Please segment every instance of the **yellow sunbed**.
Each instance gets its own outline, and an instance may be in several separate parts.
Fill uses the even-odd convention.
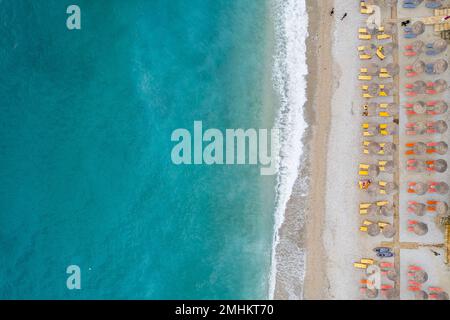
[[[374,264],[374,260],[372,259],[367,258],[363,258],[359,261],[363,264],[372,265]]]
[[[360,263],[354,263],[353,266],[358,269],[367,269],[368,266],[364,264]]]
[[[380,45],[377,49],[376,54],[380,60],[384,60],[386,57],[383,53],[382,51],[383,49],[382,45],[381,47]]]

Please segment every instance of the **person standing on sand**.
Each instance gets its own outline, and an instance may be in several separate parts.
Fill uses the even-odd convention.
[[[333,16],[334,14],[334,6],[330,12],[330,16]]]
[[[342,22],[347,16],[347,12],[346,12],[341,19]]]

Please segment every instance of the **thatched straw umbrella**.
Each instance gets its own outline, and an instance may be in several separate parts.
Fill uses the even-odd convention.
[[[428,280],[428,276],[427,272],[426,272],[422,270],[419,270],[414,273],[414,278],[413,276],[414,281],[415,281],[422,284],[426,282]]]
[[[427,191],[428,189],[428,185],[424,183],[420,182],[418,182],[412,187],[416,194],[419,195],[424,195]]]
[[[390,280],[395,282],[398,278],[398,275],[396,271],[392,269],[387,272],[387,278]]]
[[[373,182],[367,189],[367,191],[370,196],[374,196],[378,194],[379,190],[379,186],[377,184],[373,184]]]
[[[385,238],[393,238],[395,236],[396,232],[396,231],[395,227],[391,225],[388,225],[384,227],[383,226],[382,233]]]
[[[449,188],[448,184],[444,182],[441,182],[434,186],[434,187],[437,193],[443,195],[447,194],[449,190]]]
[[[367,231],[370,236],[374,237],[380,234],[381,230],[377,223],[373,223],[369,225],[367,229],[368,229]]]
[[[394,211],[394,207],[390,206],[382,206],[380,209],[380,215],[385,216],[383,217],[388,217],[393,216]]]
[[[448,107],[447,103],[443,101],[438,101],[433,108],[433,111],[437,114],[442,114],[448,111]]]
[[[418,114],[425,114],[427,110],[427,108],[424,102],[422,101],[418,101],[413,104],[413,111]]]
[[[418,300],[428,300],[428,295],[425,291],[421,290],[415,293],[415,299]]]
[[[368,116],[373,116],[377,115],[378,104],[373,102],[368,104],[367,103],[366,108]]]
[[[375,155],[379,153],[382,149],[379,143],[375,142],[370,142],[368,146],[368,149],[370,154],[374,154]]]
[[[424,73],[426,69],[426,65],[424,61],[420,60],[417,60],[413,65],[413,71],[414,71],[419,74],[420,74]]]
[[[414,127],[415,131],[419,134],[424,134],[427,130],[428,128],[427,123],[420,121],[418,122],[416,122]]]
[[[425,215],[426,211],[426,205],[422,203],[415,203],[409,206],[412,210],[417,216],[421,216]]]
[[[394,173],[395,169],[395,165],[393,161],[387,161],[384,166],[384,172],[391,174]]]
[[[442,173],[446,171],[447,169],[447,163],[446,161],[442,159],[437,159],[439,160],[435,160],[434,165],[434,170],[437,172]]]
[[[399,65],[394,63],[389,63],[390,64],[386,65],[386,68],[389,74],[393,77],[397,75],[399,75],[398,74],[400,70]]]
[[[413,83],[413,86],[412,91],[418,94],[422,94],[426,92],[427,86],[426,82],[422,80],[418,80]]]
[[[448,126],[446,122],[443,120],[439,120],[435,122],[434,126],[438,133],[442,134],[446,132],[448,130]]]
[[[375,136],[379,134],[378,129],[375,125],[373,125],[373,124],[369,126],[370,127],[364,130],[371,136]]]
[[[375,96],[379,94],[380,89],[379,84],[375,83],[370,83],[368,86],[368,93],[373,96]]]
[[[379,207],[375,205],[372,205],[367,209],[368,215],[377,215],[379,212]]]
[[[435,90],[439,93],[441,93],[445,91],[448,87],[447,81],[446,81],[443,79],[439,79],[435,81],[434,86]]]
[[[370,165],[368,169],[368,173],[370,177],[374,178],[378,176],[380,172],[380,170],[378,166],[374,165]]]
[[[433,63],[433,73],[436,74],[441,74],[445,72],[448,68],[448,63],[447,61],[443,59],[439,59]]]
[[[366,297],[370,299],[374,299],[378,297],[379,292],[378,289],[367,289],[366,292]]]
[[[439,215],[446,215],[448,212],[448,204],[446,202],[440,201],[436,204],[436,210]]]
[[[385,296],[387,300],[392,300],[396,299],[396,298],[398,295],[398,293],[396,289],[392,288],[390,289],[388,289],[384,291],[384,296]]]
[[[415,166],[416,170],[416,172],[422,172],[426,170],[427,166],[426,162],[423,160],[416,160]]]
[[[424,45],[425,45],[423,41],[419,40],[415,40],[417,41],[414,41],[412,45],[413,49],[413,51],[417,52],[419,55],[423,50]]]
[[[428,228],[427,224],[426,224],[422,222],[417,222],[413,227],[413,232],[417,235],[422,236],[428,233]]]
[[[397,25],[395,23],[389,22],[384,25],[384,30],[386,34],[393,35],[397,34]]]
[[[438,142],[438,143],[435,147],[436,152],[441,155],[443,155],[447,153],[448,151],[448,144],[442,141],[440,142]]]
[[[389,134],[393,135],[397,133],[398,125],[395,123],[388,123],[385,129]]]
[[[449,300],[449,295],[445,292],[440,292],[436,294],[436,300]]]
[[[413,148],[414,153],[417,155],[422,155],[426,153],[427,149],[427,145],[425,143],[421,142],[416,142]]]
[[[425,29],[425,25],[424,23],[420,21],[417,21],[413,23],[411,27],[412,28],[412,32],[416,35],[419,35],[424,33]]]
[[[446,50],[448,45],[447,46],[447,41],[443,39],[437,39],[433,44],[433,49],[439,53],[440,53]]]
[[[391,194],[397,191],[398,189],[397,185],[395,183],[391,182],[390,182],[386,184],[385,188],[386,194],[390,195]]]
[[[374,76],[378,74],[379,74],[380,70],[380,69],[379,65],[375,63],[372,63],[367,66],[367,73],[372,76]]]
[[[399,111],[399,108],[397,104],[395,103],[389,103],[386,109],[390,115],[397,115]]]
[[[392,54],[393,52],[397,47],[397,45],[392,42],[391,42],[389,43],[388,43],[384,45],[383,46],[383,54],[388,55]]]
[[[392,7],[396,6],[398,2],[398,0],[384,0],[387,6]]]
[[[385,156],[386,155],[390,155],[394,154],[394,153],[396,150],[396,145],[393,143],[388,142],[387,144],[386,142],[383,148]]]

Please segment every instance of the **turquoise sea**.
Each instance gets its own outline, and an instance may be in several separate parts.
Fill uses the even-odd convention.
[[[171,163],[171,132],[178,128],[192,129],[194,120],[201,120],[207,128],[272,128],[277,107],[271,83],[273,39],[271,0],[107,0],[47,1],[9,0],[0,3],[0,299],[101,299],[252,299],[267,298],[274,224],[275,176],[260,176],[259,166],[177,166]],[[82,29],[70,31],[66,28],[66,8],[71,4],[80,5]],[[73,263],[81,268],[81,290],[68,290],[66,268]]]

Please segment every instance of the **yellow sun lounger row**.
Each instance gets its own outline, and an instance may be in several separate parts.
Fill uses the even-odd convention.
[[[383,110],[377,112],[376,116],[383,117],[391,117],[394,115],[392,115],[388,112]],[[366,117],[372,116],[370,115],[369,114],[369,106],[366,104],[362,106],[363,110],[363,111],[362,115]],[[381,103],[377,106],[381,109],[383,109],[387,110],[387,109],[389,105],[386,103]],[[371,115],[374,116],[376,115]]]
[[[389,131],[387,129],[389,125],[387,123],[377,124],[378,130],[378,131],[382,136],[386,136],[390,135]],[[362,126],[363,132],[363,136],[368,137],[373,136],[375,135],[371,132],[367,130],[371,128],[370,127],[374,125],[375,124],[363,123]]]
[[[359,261],[354,263],[353,266],[358,269],[367,269],[369,265],[373,265],[376,264],[376,261],[372,259],[368,258],[363,258]]]
[[[359,167],[359,175],[362,176],[369,176],[370,174],[369,170],[372,165],[364,164],[360,164]],[[388,161],[384,160],[379,160],[381,161],[378,161],[377,165],[380,172],[386,171],[386,170],[385,166]]]
[[[368,210],[371,206],[375,206],[380,207],[388,205],[389,202],[387,201],[378,201],[374,203],[361,203],[359,207],[359,211],[360,215],[366,215],[368,212]]]
[[[358,48],[359,56],[360,60],[368,60],[372,59],[372,55],[367,52],[371,52],[372,49],[370,47],[366,46],[358,46]],[[386,57],[383,52],[384,49],[383,46],[379,46],[377,47],[376,48],[376,55],[382,62]]]
[[[364,85],[361,87],[363,92],[362,95],[363,98],[373,98],[375,97],[368,93],[369,86],[365,85]],[[387,92],[384,91],[385,87],[385,85],[381,84],[379,85],[379,89],[378,96],[381,97],[386,97],[388,96]]]
[[[364,141],[363,142],[363,154],[370,154],[369,150],[368,148],[371,142],[366,140]],[[384,155],[385,153],[383,149],[383,148],[385,145],[385,143],[379,143],[380,147],[381,145],[381,149],[378,153],[378,155]]]
[[[373,224],[376,223],[370,220],[365,220],[364,219],[363,224],[360,228],[360,231],[365,232],[367,232],[368,228],[368,226]],[[390,225],[390,223],[382,221],[378,221],[380,222],[376,222],[380,228],[383,228],[389,225]]]
[[[366,68],[360,68],[360,74],[358,77],[359,80],[364,81],[370,81],[372,80],[372,76],[367,74],[368,73],[368,69]],[[390,78],[391,78],[391,76],[385,68],[381,68],[379,73],[378,76],[378,77],[383,79]]]

